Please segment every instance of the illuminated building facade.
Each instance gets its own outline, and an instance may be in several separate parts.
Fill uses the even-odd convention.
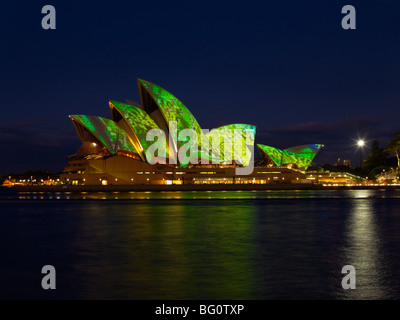
[[[230,124],[209,131],[202,129],[196,119],[181,101],[164,89],[147,81],[137,79],[142,104],[109,101],[111,119],[94,116],[72,115],[70,117],[83,144],[75,155],[68,156],[69,164],[60,177],[63,183],[80,185],[141,184],[244,184],[251,183],[260,184],[301,181],[305,179],[304,172],[322,145],[308,145],[281,150],[261,145],[257,145],[266,163],[261,166],[255,167],[250,175],[238,176],[234,170],[238,167],[246,167],[253,164],[256,126],[249,124]],[[163,153],[158,150],[157,164],[155,153],[150,151],[153,143],[159,139],[156,134],[161,132],[166,134],[166,147]],[[179,156],[182,149],[194,155],[195,162],[184,163]],[[192,135],[183,138],[179,133],[189,128]]]

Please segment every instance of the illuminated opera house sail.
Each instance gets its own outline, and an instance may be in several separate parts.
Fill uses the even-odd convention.
[[[293,166],[301,170],[307,170],[313,159],[318,152],[322,146],[321,144],[314,144],[304,145],[293,147],[283,150],[276,148],[259,144],[257,146],[262,156],[264,163],[279,166]]]
[[[249,124],[231,124],[209,130],[202,129],[193,115],[183,103],[169,92],[159,86],[144,80],[137,79],[141,103],[126,103],[110,100],[109,105],[111,113],[110,119],[91,115],[69,115],[83,144],[76,153],[67,157],[69,162],[61,177],[64,183],[81,185],[100,184],[168,184],[251,183],[262,184],[284,180],[288,182],[304,178],[304,173],[321,146],[316,144],[300,146],[282,150],[262,145],[257,145],[263,159],[261,166],[254,167],[254,149],[256,126]],[[239,167],[251,167],[250,175],[239,177],[234,169]],[[165,147],[161,148],[163,142]]]

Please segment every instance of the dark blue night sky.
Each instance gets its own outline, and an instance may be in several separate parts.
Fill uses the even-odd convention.
[[[353,140],[364,136],[368,141],[379,140],[383,146],[394,132],[400,131],[400,3],[396,1],[221,1],[124,1],[94,2],[49,0],[45,1],[15,1],[1,4],[1,64],[0,173],[23,172],[29,169],[62,170],[67,163],[65,156],[74,153],[81,145],[68,114],[89,114],[109,117],[108,99],[140,101],[135,78],[145,79],[161,86],[175,95],[190,109],[203,128],[210,128],[229,123],[248,123],[257,125],[256,142],[281,148],[308,143],[321,143],[325,145],[315,159],[317,164],[332,163],[339,157],[357,162],[358,154]],[[357,30],[343,30],[341,26],[341,8],[349,3],[357,9]],[[56,30],[43,30],[41,8],[47,4],[53,5],[57,11]]]

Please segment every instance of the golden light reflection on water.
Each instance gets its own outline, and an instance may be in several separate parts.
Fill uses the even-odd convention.
[[[344,298],[357,299],[379,299],[383,297],[384,291],[383,280],[381,276],[382,270],[381,265],[382,261],[380,252],[381,248],[380,238],[377,228],[376,215],[380,213],[374,210],[373,190],[355,190],[352,199],[352,207],[348,216],[346,236],[347,242],[345,248],[345,258],[346,264],[355,266],[356,272],[356,289],[343,290]]]

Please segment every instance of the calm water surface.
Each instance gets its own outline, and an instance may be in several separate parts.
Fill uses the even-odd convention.
[[[400,190],[304,191],[208,192],[163,192],[52,194],[42,193],[14,194],[7,189],[0,189],[0,243],[2,256],[0,263],[0,299],[229,299],[400,299]],[[57,289],[45,291],[41,288],[41,268],[48,264],[55,266],[57,273]],[[356,290],[344,290],[341,286],[343,265],[353,265],[356,269]]]

